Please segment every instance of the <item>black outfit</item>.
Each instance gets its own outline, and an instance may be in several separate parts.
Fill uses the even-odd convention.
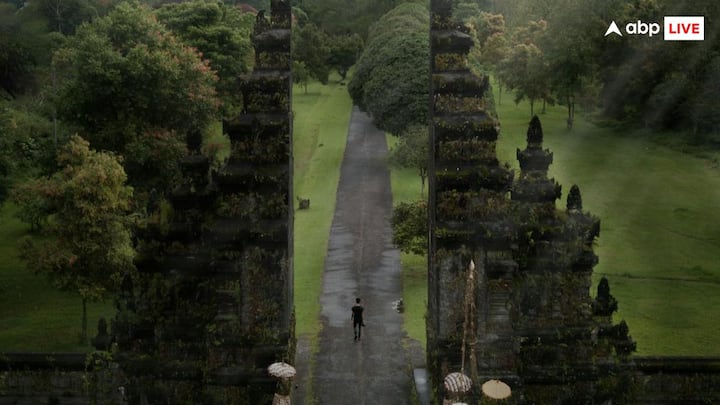
[[[363,305],[357,304],[352,307],[352,314],[351,318],[353,321],[353,325],[355,340],[360,339],[362,327],[364,326],[363,317],[363,309],[364,311]]]

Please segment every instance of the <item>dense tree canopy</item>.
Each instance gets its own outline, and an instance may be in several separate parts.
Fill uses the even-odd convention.
[[[340,0],[303,0],[297,5],[306,12],[311,21],[330,35],[347,34],[357,34],[364,39],[368,33],[368,27],[377,21],[387,12],[404,1],[398,0],[356,0],[352,1]]]
[[[156,11],[157,19],[187,44],[197,49],[217,74],[219,79],[217,86],[218,92],[226,105],[237,103],[236,97],[238,88],[237,81],[240,74],[250,72],[252,65],[252,47],[250,41],[250,36],[254,23],[254,16],[249,13],[243,14],[239,8],[226,5],[220,2],[214,2],[203,0],[196,0],[187,2],[166,4]]]
[[[175,163],[187,133],[204,129],[215,116],[219,104],[214,88],[217,77],[195,49],[185,45],[158,22],[150,10],[142,6],[123,3],[109,14],[79,28],[74,36],[69,38],[67,44],[56,53],[54,63],[62,74],[57,98],[59,114],[63,119],[79,128],[94,148],[115,151],[123,154],[132,184],[145,188],[153,185],[144,184],[148,173],[160,173],[148,170],[161,159],[168,158]]]
[[[426,124],[428,109],[428,69],[429,47],[427,31],[428,11],[423,5],[406,3],[387,14],[370,31],[368,42],[356,66],[356,70],[347,88],[353,100],[359,107],[371,114],[376,125],[380,128],[395,134],[400,134],[413,124]]]
[[[32,74],[35,63],[35,59],[28,48],[19,32],[21,21],[13,17],[15,10],[13,5],[6,3],[0,5],[0,39],[0,98],[14,98],[27,87],[32,78]]]
[[[668,0],[651,0],[636,2],[617,0],[564,0],[542,1],[523,0],[516,2],[494,3],[493,11],[502,14],[508,26],[510,48],[496,72],[501,79],[512,80],[518,73],[516,63],[523,55],[538,54],[547,68],[545,73],[536,78],[547,86],[546,94],[566,106],[568,110],[568,126],[572,125],[575,105],[579,103],[589,108],[599,107],[606,117],[649,128],[679,130],[692,135],[688,140],[704,140],[705,145],[720,129],[717,114],[720,105],[715,98],[718,81],[716,56],[720,50],[719,31],[707,22],[704,41],[667,42],[658,36],[651,38],[646,36],[602,37],[610,21],[615,21],[624,28],[624,23],[638,21],[657,22],[662,15],[704,15],[708,21],[720,14],[720,3],[706,0],[693,2],[676,2]],[[527,96],[531,93],[516,86],[519,96]],[[539,52],[531,52],[527,47],[533,44]],[[503,68],[517,71],[503,74]]]

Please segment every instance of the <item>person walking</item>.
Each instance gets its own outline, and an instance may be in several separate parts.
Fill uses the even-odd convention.
[[[361,331],[364,326],[363,315],[364,308],[361,304],[361,298],[356,298],[356,302],[352,309],[351,319],[353,323],[354,336],[354,340],[359,340],[361,337]]]

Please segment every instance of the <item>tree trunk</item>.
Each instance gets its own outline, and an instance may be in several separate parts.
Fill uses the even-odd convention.
[[[57,109],[56,102],[57,101],[53,100],[52,112],[53,128],[53,135],[54,147],[57,151],[58,143],[58,129]],[[56,69],[54,64],[51,64],[52,91],[54,96],[58,95],[57,94],[56,77]]]
[[[546,112],[546,99],[543,98],[542,113],[543,114],[547,113]]]
[[[425,184],[427,176],[427,169],[423,168],[421,168],[419,173],[421,178],[421,194],[424,198],[425,194]]]
[[[498,106],[502,105],[501,104],[502,89],[502,85],[499,81],[498,84]]]
[[[86,298],[82,298],[82,328],[80,338],[80,343],[83,345],[87,344],[88,339],[87,338],[87,300]]]
[[[531,119],[534,115],[534,99],[530,99],[530,101]]]
[[[567,126],[568,130],[573,128],[574,118],[574,102],[572,96],[568,96],[567,99],[568,116],[567,121]]]

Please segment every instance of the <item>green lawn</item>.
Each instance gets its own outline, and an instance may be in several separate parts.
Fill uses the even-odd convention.
[[[22,262],[17,258],[16,245],[18,239],[27,233],[28,227],[13,216],[15,208],[7,203],[0,212],[0,255],[3,259],[0,263],[0,352],[25,351],[90,351],[92,347],[79,345],[78,341],[81,325],[82,304],[79,295],[57,291],[41,276],[36,276],[26,270]],[[88,304],[88,333],[90,337],[95,336],[98,319],[103,315],[108,321],[115,315],[112,303]]]
[[[720,170],[711,159],[703,159],[654,143],[650,131],[621,130],[595,126],[582,118],[578,119],[575,128],[569,132],[565,127],[565,109],[558,105],[539,115],[543,124],[546,147],[554,151],[554,162],[549,172],[563,187],[563,199],[557,205],[563,210],[567,191],[575,183],[581,188],[584,209],[601,218],[601,233],[595,250],[601,261],[595,269],[595,284],[603,274],[609,278],[612,294],[619,300],[619,312],[615,319],[626,319],[631,334],[638,341],[638,354],[687,355],[720,355],[720,266],[720,222],[717,215],[717,207],[720,200]],[[515,149],[524,148],[529,109],[527,104],[516,105],[504,94],[504,104],[497,106],[502,128],[498,149],[499,160],[510,162],[516,169]],[[673,134],[664,133],[656,136],[666,139]],[[717,152],[705,152],[706,156],[718,156]]]
[[[294,298],[296,314],[296,332],[298,336],[307,335],[313,340],[319,332],[320,296],[322,285],[322,278],[329,234],[335,207],[335,198],[346,141],[351,109],[351,101],[346,89],[332,79],[329,85],[323,86],[316,82],[309,84],[307,93],[299,86],[294,87],[293,97],[294,125],[293,131],[294,143],[294,195],[311,200],[310,210],[295,210],[294,242]]]

